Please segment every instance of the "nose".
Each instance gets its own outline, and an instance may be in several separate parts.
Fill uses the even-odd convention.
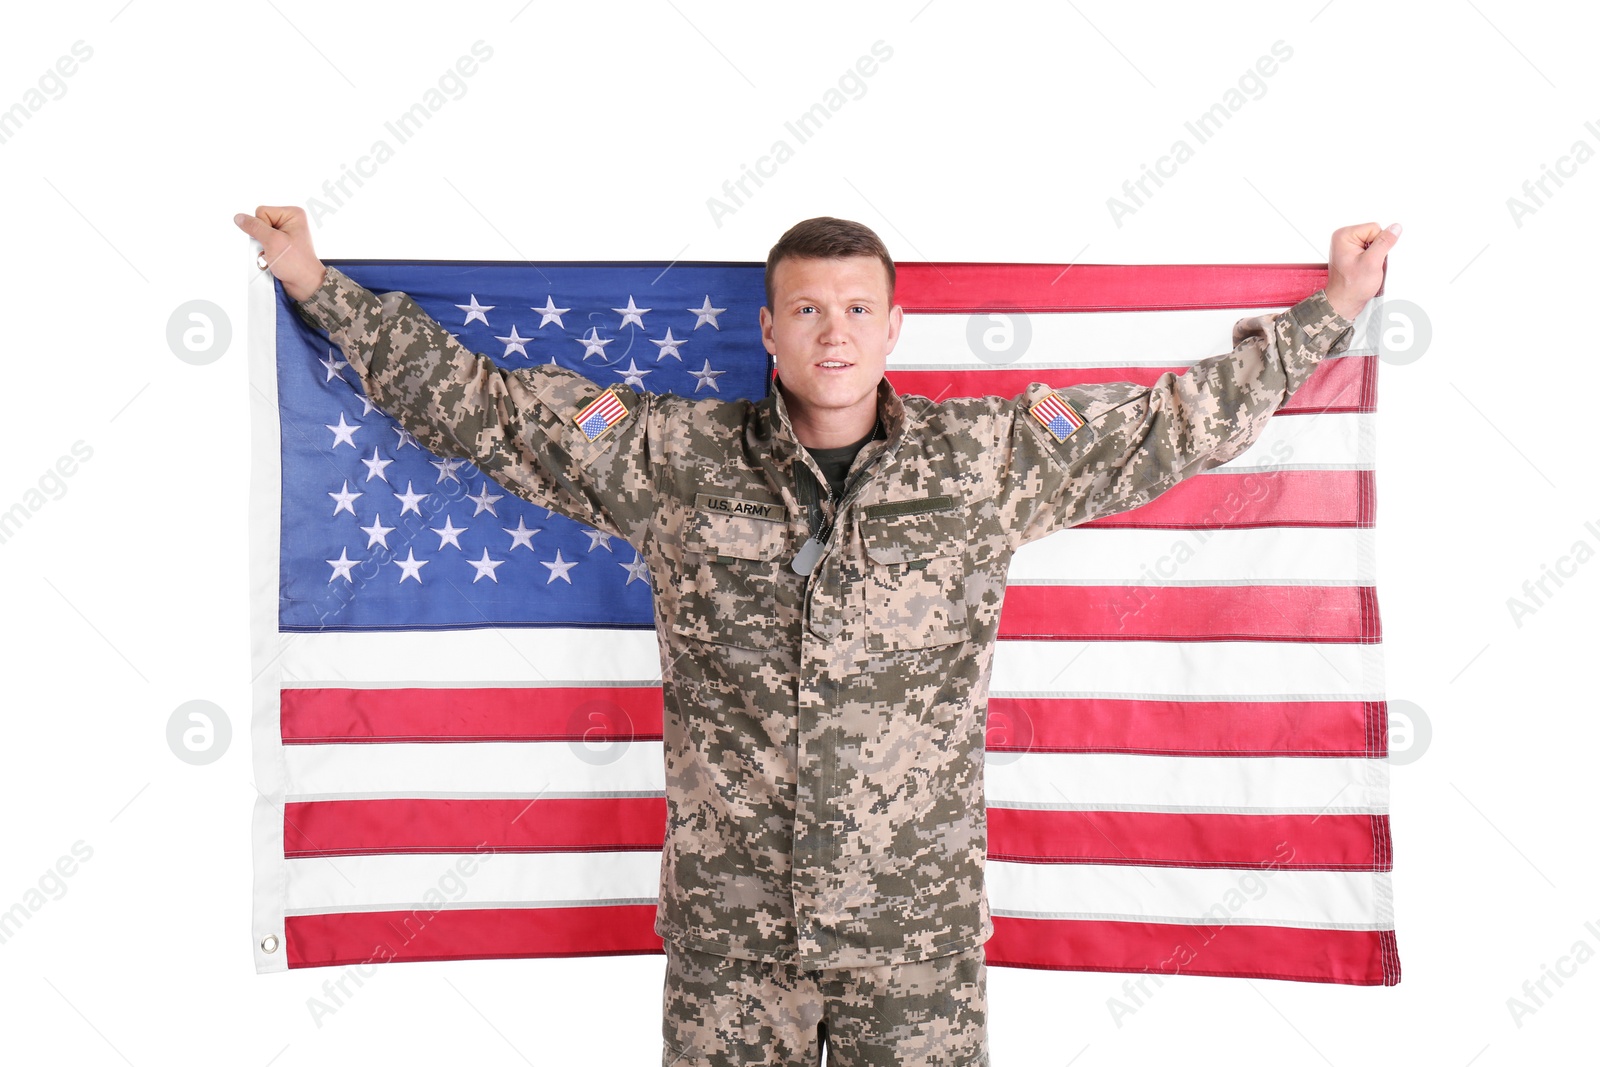
[[[848,336],[844,319],[837,315],[829,315],[825,320],[820,335],[821,343],[829,345],[841,345],[847,342]]]

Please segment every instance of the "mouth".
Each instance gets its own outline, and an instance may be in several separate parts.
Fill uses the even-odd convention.
[[[815,364],[816,367],[826,371],[838,371],[851,368],[854,364],[840,360],[824,360]]]

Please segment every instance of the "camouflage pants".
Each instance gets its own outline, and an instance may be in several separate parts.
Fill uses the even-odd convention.
[[[929,959],[881,967],[802,970],[789,964],[727,957],[666,942],[667,963],[663,996],[663,1067],[813,1067],[822,1063],[822,1048],[827,1047],[829,1067],[887,1067],[912,1064],[928,1067],[988,1067],[986,973],[984,946]]]

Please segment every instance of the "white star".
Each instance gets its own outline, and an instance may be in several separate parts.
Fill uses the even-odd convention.
[[[568,308],[558,308],[554,306],[552,297],[548,295],[545,307],[532,307],[531,309],[540,313],[542,317],[539,325],[541,329],[547,324],[552,321],[564,329],[564,324],[560,316],[572,309]]]
[[[565,581],[570,585],[572,584],[567,572],[578,564],[578,561],[563,562],[559,548],[554,562],[539,561],[540,563],[550,569],[551,573],[546,584],[552,583],[558,577]]]
[[[363,417],[378,409],[371,401],[365,394],[360,394],[359,398],[363,405],[363,409],[361,414]]]
[[[349,366],[348,362],[338,359],[334,353],[334,349],[330,348],[328,352],[328,358],[319,361],[327,371],[325,382],[330,381],[337,377],[343,377],[338,373],[341,369]]]
[[[347,550],[342,547],[340,559],[334,560],[326,560],[333,568],[333,572],[328,580],[330,584],[336,577],[342,577],[349,583],[353,583],[350,573],[350,569],[362,560],[350,560],[347,556]]]
[[[335,434],[335,441],[331,447],[335,448],[341,443],[347,443],[354,447],[353,435],[361,424],[350,425],[346,421],[344,412],[340,411],[339,425],[324,425]]]
[[[458,539],[460,533],[465,532],[469,528],[454,528],[451,518],[447,515],[445,528],[431,528],[440,538],[439,548],[442,550],[446,543],[453,544],[458,550],[462,548]]]
[[[687,343],[687,339],[674,339],[669,326],[664,340],[652,340],[652,343],[657,345],[660,350],[658,354],[658,361],[668,355],[678,358],[681,362],[682,358],[679,349],[680,345]]]
[[[498,336],[494,339],[507,345],[501,358],[508,358],[514,350],[523,356],[529,357],[524,344],[532,338],[520,337],[514,324],[510,335],[505,337]]]
[[[610,544],[611,536],[599,530],[591,528],[586,532],[590,539],[590,543],[587,550],[591,552],[598,547],[603,547],[611,552]]]
[[[407,577],[413,577],[420,585],[420,567],[429,562],[428,560],[415,560],[413,549],[408,548],[408,556],[406,560],[391,560],[391,562],[403,569],[399,582],[403,583]]]
[[[373,477],[377,477],[387,482],[387,476],[384,469],[393,462],[392,460],[380,459],[378,448],[375,446],[372,458],[360,460],[363,464],[367,466],[368,470],[367,480],[370,481]]]
[[[585,346],[584,357],[585,361],[591,354],[604,356],[604,347],[614,341],[614,339],[600,340],[597,335],[597,328],[591,327],[587,338],[574,339]]]
[[[417,440],[409,431],[402,427],[398,426],[392,427],[397,433],[399,437],[399,442],[397,446],[397,450],[408,446],[420,448]]]
[[[504,495],[491,495],[486,481],[479,496],[468,495],[467,499],[474,501],[475,505],[474,517],[486,509],[491,515],[495,515],[494,502],[502,499]]]
[[[727,372],[723,371],[715,371],[710,368],[709,360],[706,361],[702,369],[698,371],[692,370],[688,372],[697,379],[696,392],[704,385],[708,385],[715,391],[721,392],[714,379]]]
[[[651,370],[637,368],[635,360],[630,359],[630,366],[625,370],[615,372],[623,376],[624,383],[644,390],[643,375],[654,372]]]
[[[466,560],[470,565],[474,567],[477,572],[473,580],[474,584],[483,577],[490,577],[497,585],[498,580],[494,569],[503,564],[505,560],[491,560],[486,547],[480,560]]]
[[[617,564],[627,570],[629,576],[624,585],[630,584],[635,580],[640,580],[648,582],[648,569],[641,556],[636,555],[635,559],[629,563]]]
[[[523,518],[519,517],[519,526],[515,530],[508,528],[501,528],[507,533],[511,535],[513,539],[511,547],[508,551],[512,551],[521,544],[532,552],[531,537],[539,532],[541,528],[528,529]]]
[[[471,303],[467,305],[454,305],[468,313],[463,326],[468,325],[475,319],[481,321],[485,326],[489,326],[485,312],[494,309],[493,305],[484,306],[478,303],[474,294],[470,296]]]
[[[641,309],[636,307],[633,298],[630,294],[626,308],[612,308],[613,311],[624,316],[618,328],[620,330],[628,325],[630,320],[638,324],[640,328],[644,328],[641,315],[653,309],[647,308]]]
[[[395,494],[402,504],[401,515],[409,511],[414,511],[420,516],[421,514],[419,504],[427,495],[415,493],[411,482],[408,480],[407,492],[403,494]]]
[[[338,515],[340,511],[347,510],[354,516],[353,501],[363,494],[359,492],[352,493],[348,489],[347,479],[343,484],[341,491],[336,493],[331,492],[327,494],[337,502],[333,514]]]
[[[369,537],[367,548],[371,549],[374,545],[381,544],[386,550],[388,547],[386,539],[387,532],[391,532],[396,528],[384,527],[381,523],[381,516],[375,513],[372,526],[367,527],[361,527],[362,532],[367,533]]]
[[[461,458],[448,457],[443,459],[429,461],[440,472],[436,482],[443,482],[446,478],[459,482],[459,477],[454,472],[467,461]]]
[[[700,308],[692,308],[686,309],[698,316],[694,327],[696,331],[700,326],[708,323],[720,331],[720,327],[716,320],[717,316],[727,310],[726,308],[718,308],[712,307],[708,294]]]

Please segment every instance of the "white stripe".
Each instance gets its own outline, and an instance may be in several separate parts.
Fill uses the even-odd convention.
[[[1197,360],[1231,351],[1233,325],[1241,319],[1285,310],[1277,307],[1253,309],[1025,314],[1030,341],[1014,362],[987,362],[969,343],[969,314],[905,314],[901,335],[887,363],[890,371],[905,369],[1005,370],[1028,367],[1042,370],[1070,367],[1190,366]],[[1023,326],[985,313],[977,327],[979,351],[995,359],[1012,350]],[[1368,328],[1375,300],[1356,318],[1348,355],[1373,355]],[[986,347],[982,334],[994,330],[993,347]]]
[[[992,681],[994,695],[1014,696],[1227,699],[1383,699],[1381,645],[1238,641],[1169,642],[1165,641],[1090,642],[1006,640],[996,643]],[[281,670],[285,687],[525,686],[534,678],[542,684],[660,684],[657,638],[653,630],[619,630],[591,631],[549,627],[426,632],[285,634]]]
[[[1205,473],[1236,473],[1255,470],[1340,469],[1372,469],[1375,457],[1375,413],[1323,413],[1319,412],[1271,417],[1260,435],[1242,454]]]
[[[1381,645],[1292,642],[1214,641],[1210,642],[1128,641],[1120,642],[1008,641],[996,642],[991,688],[992,696],[1091,697],[1139,699],[1285,700],[1306,699],[1383,700]]]
[[[662,741],[634,740],[607,745],[578,742],[463,742],[285,745],[291,783],[289,800],[301,801],[354,796],[365,798],[410,797],[474,797],[663,796],[665,786]],[[581,758],[580,748],[592,758]]]
[[[1173,868],[1075,864],[1034,864],[988,861],[986,882],[993,914],[1066,919],[1105,919],[1209,924],[1242,923],[1314,928],[1391,929],[1387,873],[1211,868]],[[599,906],[655,902],[658,898],[660,851],[625,852],[393,855],[288,860],[287,910],[290,915],[351,911],[577,905]]]
[[[1010,584],[1097,584],[1142,585],[1269,584],[1374,585],[1374,531],[1370,529],[1324,528],[1280,528],[1219,530],[1101,529],[1080,527],[1058,531],[1024,546],[1013,555],[1008,577]]]
[[[536,627],[439,631],[283,633],[281,667],[285,687],[307,687],[322,685],[398,688],[410,686],[574,684],[588,685],[660,683],[660,656],[657,636],[652,629],[597,629]]]
[[[1251,924],[1313,928],[1392,929],[1388,873],[1280,869],[1178,868],[1076,864],[1036,864],[992,861],[986,864],[986,880],[992,914],[1016,917],[1220,924]]]
[[[991,757],[986,770],[987,801],[991,806],[1067,810],[1196,811],[1268,814],[1368,814],[1388,811],[1388,763],[1377,759],[1306,757],[1236,758],[1033,752],[1011,758],[1009,753]],[[661,741],[616,742],[606,762],[578,759],[566,742],[468,742],[286,745],[291,785],[288,800],[456,798],[660,797],[665,793]]]
[[[427,907],[429,911],[444,906],[476,907],[578,904],[614,904],[655,902],[659,891],[660,850],[590,853],[449,854],[356,856],[288,860],[287,909],[290,914]]]
[[[598,414],[607,423],[615,421],[615,415],[626,410],[614,393],[607,391],[593,401],[588,409],[580,413],[579,420],[580,424]]]
[[[1292,757],[1245,758],[1030,752],[1012,759],[992,758],[985,769],[985,787],[988,806],[1038,809],[1240,813],[1245,814],[1382,814],[1389,809],[1389,768],[1384,760],[1357,758]]]

